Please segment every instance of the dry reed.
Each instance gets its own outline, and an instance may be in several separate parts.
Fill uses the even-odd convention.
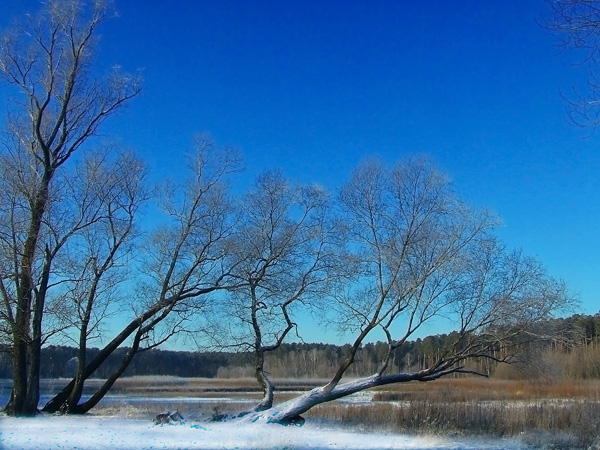
[[[429,383],[410,383],[375,392],[373,404],[349,405],[334,403],[319,406],[310,411],[310,417],[338,421],[365,429],[381,429],[413,433],[476,434],[489,434],[499,436],[523,436],[524,440],[535,441],[542,432],[547,445],[550,441],[552,448],[587,448],[595,442],[600,434],[600,385],[599,381],[550,383],[537,383],[465,378],[441,380]]]

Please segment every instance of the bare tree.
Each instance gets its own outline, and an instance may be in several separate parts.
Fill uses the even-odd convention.
[[[563,49],[569,49],[575,51],[578,55],[577,64],[588,67],[587,90],[574,90],[573,97],[566,97],[569,115],[573,123],[579,126],[596,128],[600,122],[600,82],[598,70],[598,64],[600,60],[600,2],[593,0],[547,0],[551,12],[545,19],[542,25],[551,32],[560,38]]]
[[[14,415],[28,415],[36,413],[39,396],[39,364],[46,289],[35,284],[40,280],[44,284],[50,269],[46,245],[41,240],[54,178],[71,156],[93,138],[107,118],[120,109],[140,91],[139,80],[114,71],[102,79],[93,79],[92,72],[94,33],[107,14],[104,4],[99,0],[89,7],[77,1],[49,1],[41,15],[30,17],[24,26],[16,28],[3,35],[0,45],[0,77],[15,94],[9,114],[2,158],[3,173],[11,167],[23,169],[10,178],[17,181],[17,186],[9,186],[10,218],[6,221],[15,228],[3,234],[3,245],[12,246],[10,270],[1,274],[1,290],[5,318],[11,326],[13,354],[13,390],[6,411]],[[42,274],[35,273],[38,267],[42,268]]]
[[[194,326],[192,318],[203,309],[211,293],[237,287],[238,283],[231,276],[236,263],[228,256],[228,241],[236,223],[236,216],[226,183],[226,177],[240,169],[240,157],[233,149],[216,150],[211,142],[200,138],[197,143],[197,152],[189,158],[190,177],[175,183],[168,183],[162,187],[161,205],[165,215],[162,221],[157,217],[157,227],[152,231],[141,255],[139,280],[134,293],[126,289],[123,294],[132,298],[132,318],[100,351],[92,360],[82,364],[81,353],[77,375],[43,407],[44,412],[86,413],[100,401],[126,369],[137,352],[154,348],[181,332],[190,332]],[[89,399],[81,403],[81,386],[106,360],[116,349],[125,344],[129,344],[129,349],[115,370]],[[93,283],[86,283],[85,300],[89,302],[92,294],[98,296],[99,292],[93,292],[89,286],[95,287]],[[87,337],[80,334],[80,351]],[[91,264],[99,264],[92,256]],[[87,320],[87,308],[84,315]]]
[[[106,153],[97,152],[85,159],[73,182],[61,180],[63,186],[68,186],[70,195],[64,199],[65,208],[55,212],[63,217],[78,217],[77,211],[94,211],[86,225],[67,241],[64,249],[56,263],[56,293],[50,298],[47,318],[56,317],[63,326],[44,328],[64,330],[69,335],[75,331],[73,338],[78,350],[78,363],[75,380],[75,385],[65,406],[65,412],[74,412],[83,391],[85,365],[88,342],[101,338],[102,325],[115,311],[126,307],[118,289],[126,280],[130,271],[127,267],[133,258],[134,242],[140,231],[136,225],[139,210],[149,197],[144,181],[145,175],[145,164],[131,153],[124,153],[112,162]],[[53,228],[58,240],[58,230]],[[55,215],[51,209],[50,216]]]
[[[231,251],[230,255],[236,262],[235,276],[242,286],[223,299],[218,305],[221,316],[224,311],[228,311],[231,318],[226,324],[228,334],[221,332],[216,334],[222,342],[229,343],[224,337],[232,333],[238,349],[254,352],[255,377],[263,390],[264,397],[254,410],[260,411],[272,407],[274,386],[265,369],[265,355],[279,348],[291,332],[298,328],[293,318],[294,310],[320,298],[326,294],[334,277],[339,261],[334,252],[336,240],[340,238],[330,214],[328,193],[320,186],[296,186],[287,181],[280,172],[265,172],[257,178],[255,185],[242,199],[240,206],[242,212],[239,225],[230,245]]]
[[[415,380],[429,381],[455,373],[480,373],[465,367],[465,361],[487,357],[498,361],[510,361],[519,342],[532,324],[547,317],[566,302],[564,287],[547,276],[538,263],[517,253],[508,253],[489,233],[497,221],[485,211],[473,211],[457,198],[446,178],[424,160],[412,160],[387,170],[378,162],[368,162],[358,168],[340,192],[340,202],[345,212],[343,218],[350,231],[349,247],[361,264],[353,283],[333,292],[337,319],[340,325],[355,336],[348,353],[327,384],[273,408],[262,416],[269,420],[280,422],[292,421],[314,406],[372,387]],[[427,367],[415,372],[398,372],[390,363],[393,352],[424,326],[448,319],[455,329],[453,342],[439,352]],[[388,349],[375,373],[362,379],[343,381],[363,343],[376,332],[385,338]]]

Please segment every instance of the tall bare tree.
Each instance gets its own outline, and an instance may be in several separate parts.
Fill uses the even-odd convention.
[[[344,210],[343,221],[349,229],[349,248],[360,263],[354,282],[332,293],[338,324],[355,336],[346,356],[327,384],[262,413],[268,420],[282,422],[293,420],[313,406],[372,387],[415,380],[430,381],[455,373],[478,373],[465,366],[466,361],[481,358],[510,361],[518,343],[532,324],[547,317],[567,301],[562,284],[548,277],[538,263],[517,253],[509,253],[490,234],[496,220],[484,211],[473,211],[457,198],[448,181],[425,160],[411,160],[388,170],[379,162],[368,162],[360,166],[340,191],[340,203]],[[452,320],[454,342],[441,349],[428,366],[416,372],[399,372],[390,364],[393,353],[426,324],[434,324],[441,320]],[[362,379],[343,381],[365,339],[383,335],[388,348],[375,373]]]
[[[232,240],[230,255],[236,262],[235,276],[242,286],[218,303],[219,312],[228,311],[231,318],[225,325],[230,333],[234,335],[233,342],[238,342],[242,350],[253,352],[256,378],[263,390],[264,397],[255,410],[269,409],[273,403],[274,386],[265,369],[265,358],[268,353],[278,349],[292,331],[297,330],[293,311],[326,295],[335,276],[340,262],[335,251],[339,236],[332,218],[328,193],[320,186],[296,186],[287,181],[280,172],[273,171],[261,174],[257,179],[254,187],[247,192],[240,203],[241,215],[239,224]],[[225,333],[216,333],[222,342],[229,343]]]
[[[48,257],[46,245],[41,239],[55,177],[72,155],[92,139],[107,118],[120,109],[140,91],[140,84],[137,78],[124,75],[115,70],[100,79],[95,79],[92,70],[94,54],[94,34],[106,16],[107,10],[101,0],[88,5],[80,1],[49,1],[41,14],[30,17],[24,25],[16,27],[3,35],[0,45],[0,77],[15,94],[8,117],[2,156],[3,172],[13,168],[20,170],[10,178],[18,184],[10,186],[3,183],[9,193],[11,206],[9,224],[15,228],[3,231],[3,245],[7,245],[12,256],[10,270],[1,274],[1,290],[5,318],[11,326],[13,354],[13,390],[6,412],[15,415],[29,415],[36,413],[39,396],[39,365],[42,334],[41,330],[45,303],[45,289],[36,285],[45,282],[50,264],[38,263]],[[35,273],[38,267],[42,267],[42,273]]]

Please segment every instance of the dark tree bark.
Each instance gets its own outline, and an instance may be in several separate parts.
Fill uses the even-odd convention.
[[[7,235],[15,237],[22,234],[26,236],[21,246],[18,239],[7,240],[8,245],[13,245],[12,254],[20,262],[14,267],[15,273],[3,277],[1,293],[6,315],[12,329],[14,382],[11,399],[4,409],[10,415],[32,415],[36,413],[39,399],[40,353],[46,289],[42,284],[47,274],[36,274],[34,268],[44,246],[40,239],[55,174],[84,143],[94,136],[104,120],[140,91],[136,79],[112,74],[109,82],[97,83],[90,81],[86,66],[92,53],[90,46],[97,27],[105,18],[105,9],[100,0],[88,9],[81,3],[51,1],[40,17],[31,17],[25,27],[5,34],[0,51],[0,78],[20,92],[15,111],[9,112],[8,131],[13,148],[1,157],[2,171],[7,175],[11,167],[24,170],[8,177],[3,183],[3,196],[21,196],[21,202],[29,207],[28,226],[24,229],[10,229]],[[10,290],[5,283],[14,283]]]
[[[84,367],[82,372],[77,374],[63,389],[44,405],[42,411],[50,413],[54,413],[59,411],[74,412],[77,410],[78,403],[81,397],[81,391],[77,384],[77,379],[82,380],[81,383],[85,382],[110,356],[117,349],[137,330],[146,322],[163,310],[171,308],[177,299],[172,298],[165,302],[158,302],[128,324]],[[69,402],[69,397],[73,398]],[[127,365],[131,360],[130,358]]]

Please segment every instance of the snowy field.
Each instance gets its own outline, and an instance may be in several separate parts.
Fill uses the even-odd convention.
[[[510,440],[489,440],[474,438],[415,437],[406,435],[365,433],[329,428],[322,424],[308,420],[303,427],[258,424],[187,422],[183,424],[155,426],[150,420],[95,416],[72,417],[50,416],[41,416],[34,418],[18,418],[0,417],[0,449],[37,450],[62,449],[92,450],[109,449],[145,450],[156,449],[182,450],[195,449],[238,449],[316,450],[327,449],[416,449],[439,450],[494,449],[514,450],[529,448],[518,442]]]

